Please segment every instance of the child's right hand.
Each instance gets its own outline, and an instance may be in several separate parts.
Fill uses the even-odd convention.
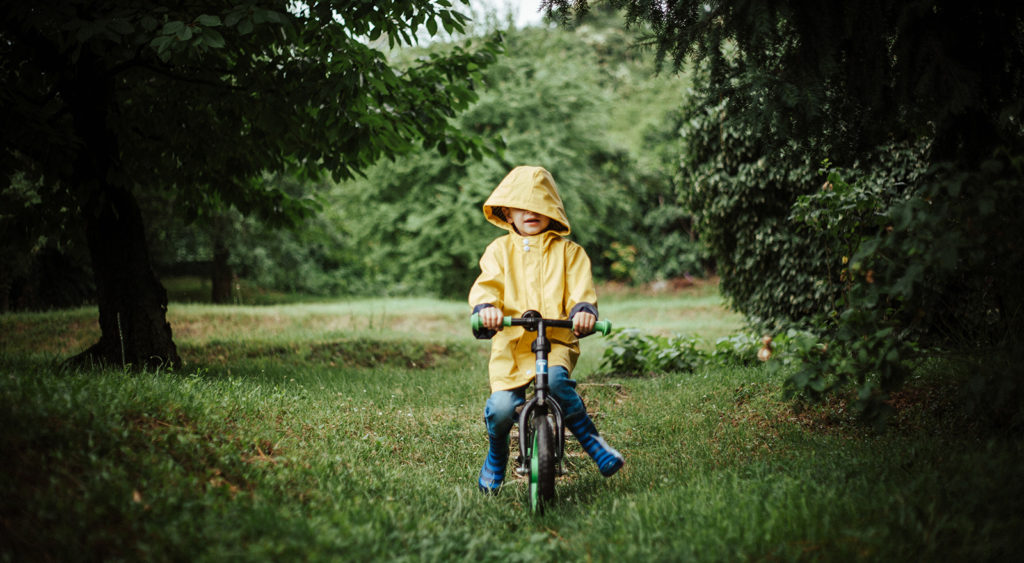
[[[502,330],[504,317],[501,310],[495,307],[482,308],[478,313],[483,327],[489,330],[496,331]]]

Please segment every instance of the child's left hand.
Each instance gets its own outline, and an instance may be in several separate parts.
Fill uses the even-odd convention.
[[[593,332],[597,317],[591,313],[583,311],[579,311],[573,317],[573,331],[576,336],[583,336]]]

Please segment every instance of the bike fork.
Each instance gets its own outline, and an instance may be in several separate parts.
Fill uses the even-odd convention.
[[[525,475],[529,473],[529,450],[532,446],[532,439],[533,429],[530,422],[533,416],[547,416],[551,413],[554,423],[555,440],[556,474],[561,475],[566,474],[563,461],[565,444],[564,419],[560,406],[549,394],[548,379],[548,363],[547,356],[550,349],[550,344],[546,337],[545,327],[542,320],[537,327],[537,337],[531,347],[536,355],[535,395],[524,405],[519,418],[519,428],[520,454],[523,461],[516,470],[518,474]]]

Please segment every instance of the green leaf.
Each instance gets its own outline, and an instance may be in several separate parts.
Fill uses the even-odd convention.
[[[166,51],[168,47],[173,40],[172,36],[162,35],[155,38],[150,42],[150,46],[155,49],[158,53],[162,53]]]
[[[88,22],[78,28],[74,38],[79,42],[83,43],[87,41],[96,34],[102,31],[102,27],[95,24],[95,22]]]
[[[186,26],[184,21],[175,21],[167,22],[163,27],[161,33],[165,35],[173,35],[181,32]]]
[[[204,14],[197,17],[196,20],[199,24],[208,27],[216,27],[221,26],[221,18],[215,15],[210,15]]]
[[[134,26],[124,19],[116,18],[110,21],[107,29],[122,36],[129,35],[134,32]]]
[[[279,24],[283,24],[287,23],[287,18],[282,14],[278,12],[270,10],[266,10],[264,14],[266,21]]]
[[[243,8],[238,8],[227,14],[223,22],[225,26],[229,27],[233,27],[244,17],[246,13]]]
[[[202,35],[202,39],[205,44],[212,48],[223,48],[226,43],[224,38],[217,30],[211,29],[206,29]]]

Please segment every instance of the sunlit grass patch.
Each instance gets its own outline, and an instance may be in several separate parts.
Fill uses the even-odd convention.
[[[41,357],[53,357],[70,355],[80,352],[99,339],[100,332],[95,308],[85,307],[68,310],[28,313],[8,313],[0,315],[0,354],[10,355],[31,354]]]
[[[290,341],[363,336],[426,340],[448,339],[465,335],[468,330],[469,309],[466,305],[436,300],[406,299],[402,300],[350,301],[337,301],[255,307],[251,306],[175,304],[169,308],[168,319],[176,337],[185,342],[203,342],[212,340],[245,339],[285,339]]]
[[[349,368],[357,367],[368,368],[398,367],[412,369],[426,369],[441,365],[450,365],[484,357],[481,349],[455,343],[367,339],[363,337],[329,341],[293,342],[248,340],[244,341],[225,341],[213,340],[200,344],[186,344],[179,347],[179,352],[188,366],[207,366],[232,364],[249,360],[268,362],[290,362],[305,365],[319,365]]]

